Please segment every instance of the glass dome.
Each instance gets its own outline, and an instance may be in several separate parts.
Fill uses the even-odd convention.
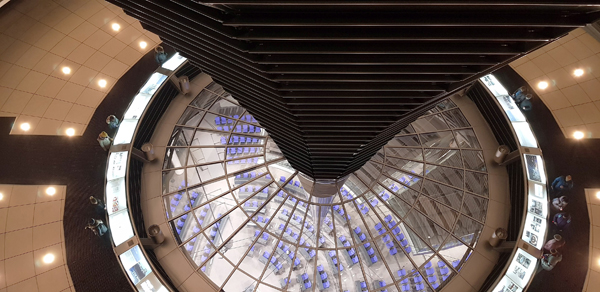
[[[163,200],[169,224],[181,250],[197,270],[226,292],[239,292],[292,290],[307,291],[438,291],[459,271],[474,247],[483,228],[488,204],[487,174],[482,151],[474,132],[460,110],[450,99],[442,102],[403,130],[358,171],[352,174],[335,195],[326,198],[318,197],[306,192],[299,178],[299,174],[286,160],[268,134],[252,116],[218,85],[213,83],[203,90],[190,104],[176,125],[167,148],[163,171]]]

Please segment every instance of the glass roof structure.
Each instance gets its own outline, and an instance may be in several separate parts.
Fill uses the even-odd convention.
[[[181,250],[197,270],[226,292],[238,292],[294,290],[307,291],[439,291],[461,268],[477,242],[485,221],[488,203],[488,178],[481,148],[473,130],[461,112],[451,100],[444,101],[404,129],[359,170],[351,174],[336,194],[325,199],[306,192],[299,178],[299,173],[290,166],[268,134],[253,117],[217,84],[212,83],[192,101],[176,125],[167,148],[163,169],[163,201],[169,224]]]

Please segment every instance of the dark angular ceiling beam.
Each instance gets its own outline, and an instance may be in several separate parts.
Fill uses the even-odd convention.
[[[267,130],[291,164],[300,171],[316,178],[336,178],[358,169],[400,130],[449,94],[456,92],[481,76],[537,48],[598,17],[597,6],[587,6],[586,1],[532,0],[495,1],[491,3],[467,0],[408,1],[362,0],[288,1],[252,0],[214,1],[210,3],[185,0],[108,0],[124,8],[126,13],[140,20],[145,28],[157,34],[220,84],[248,109]]]

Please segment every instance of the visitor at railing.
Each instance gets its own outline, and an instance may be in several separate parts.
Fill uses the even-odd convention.
[[[551,186],[551,196],[554,197],[558,197],[563,192],[569,190],[573,188],[573,181],[571,175],[566,175],[568,176],[560,176],[556,178],[553,182]]]
[[[97,139],[97,142],[98,140],[100,146],[106,151],[108,151],[113,141],[113,138],[109,137],[107,133],[104,131],[102,131],[99,135]]]

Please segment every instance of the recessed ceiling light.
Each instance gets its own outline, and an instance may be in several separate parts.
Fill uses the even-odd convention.
[[[142,40],[139,44],[139,46],[143,49],[145,49],[147,46],[147,42],[143,41]]]
[[[599,190],[596,194],[596,196],[599,200],[600,198],[600,192]]]
[[[537,86],[539,87],[537,88],[544,90],[542,89],[546,89],[549,85],[548,82],[544,81],[540,81],[542,82],[539,82]]]
[[[117,23],[113,23],[112,25],[112,29],[115,31],[119,31],[120,29],[120,25]]]
[[[70,68],[65,66],[65,67],[62,68],[62,72],[65,74],[69,74],[71,73],[71,69]]]
[[[22,123],[20,126],[20,128],[21,130],[26,131],[30,130],[30,124],[28,123]]]
[[[103,88],[106,87],[107,83],[107,81],[103,79],[102,79],[98,81],[98,85]]]
[[[51,196],[55,195],[56,193],[56,189],[53,187],[48,187],[46,190],[46,194],[50,195]]]
[[[584,70],[580,69],[576,69],[575,71],[574,69],[574,75],[577,77],[579,77],[583,75],[584,74]]]
[[[75,132],[75,129],[71,128],[68,128],[66,131],[66,135],[70,136],[74,136]]]
[[[3,199],[3,195],[4,194],[0,193],[0,201]]]
[[[573,134],[573,136],[575,139],[579,140],[583,138],[584,138],[584,133],[580,131],[575,131]]]
[[[48,264],[52,263],[55,259],[55,256],[53,254],[49,253],[47,254],[43,257],[43,262],[47,264]]]

